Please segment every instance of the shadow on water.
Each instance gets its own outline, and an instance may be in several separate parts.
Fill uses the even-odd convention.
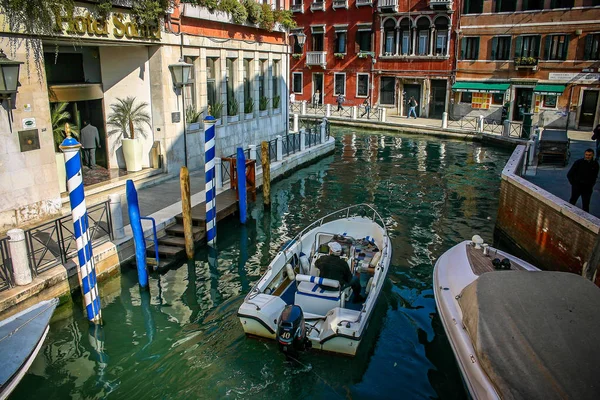
[[[134,269],[122,268],[122,274],[101,284],[104,327],[90,330],[78,298],[70,310],[61,306],[52,322],[50,333],[38,358],[11,398],[28,399],[35,396],[125,399],[144,397],[167,399],[260,398],[315,399],[356,398],[426,398],[461,399],[466,397],[457,365],[437,314],[432,287],[432,273],[435,260],[451,246],[476,233],[491,243],[498,202],[501,171],[511,151],[486,147],[480,144],[426,137],[360,132],[349,129],[336,129],[336,153],[272,185],[271,209],[263,210],[261,193],[248,210],[249,219],[245,227],[232,218],[218,224],[217,248],[199,247],[194,259],[160,275],[151,275],[149,291],[139,291]],[[236,314],[240,303],[282,245],[313,220],[335,210],[362,202],[372,203],[384,218],[394,248],[388,278],[357,356],[350,358],[314,351],[304,353],[297,363],[290,363],[279,353],[275,342],[245,337]]]

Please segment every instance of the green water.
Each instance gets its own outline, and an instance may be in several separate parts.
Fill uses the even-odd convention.
[[[272,186],[272,210],[263,212],[261,196],[249,211],[250,222],[244,227],[232,219],[218,224],[218,254],[199,248],[195,260],[161,275],[151,275],[149,292],[139,293],[134,269],[123,268],[123,274],[100,285],[103,307],[104,327],[90,330],[79,301],[58,308],[42,351],[10,399],[54,398],[167,399],[221,398],[298,399],[374,398],[407,399],[443,398],[458,399],[466,397],[456,363],[436,312],[432,288],[432,270],[436,259],[452,245],[477,233],[491,243],[498,202],[501,171],[511,151],[487,147],[480,144],[418,136],[375,134],[335,128],[336,153]],[[354,359],[316,352],[303,354],[300,365],[287,363],[273,342],[246,338],[235,313],[249,289],[281,246],[311,221],[331,211],[361,202],[373,203],[387,223],[394,248],[388,279],[359,353]]]

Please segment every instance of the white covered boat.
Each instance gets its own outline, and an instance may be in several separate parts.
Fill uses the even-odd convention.
[[[482,239],[475,235],[473,240],[460,243],[443,254],[436,263],[433,276],[435,299],[440,317],[456,358],[467,389],[474,399],[600,399],[600,344],[597,335],[600,330],[600,289],[591,282],[576,274],[559,272],[543,271],[514,256],[482,244]]]
[[[293,354],[306,344],[316,349],[351,355],[355,355],[368,325],[388,271],[391,255],[390,241],[383,220],[370,205],[362,204],[343,209],[328,215],[312,223],[290,242],[274,258],[261,278],[245,298],[238,311],[239,318],[246,334],[278,340],[281,350]],[[338,280],[320,278],[314,262],[328,253],[328,244],[331,240],[340,243],[343,248],[341,258],[347,262],[352,275],[360,277],[362,298],[354,299],[350,288],[340,288]],[[337,287],[337,290],[326,290],[326,287]],[[364,216],[357,216],[362,212]]]
[[[48,332],[50,319],[58,303],[58,298],[41,302],[0,322],[0,359],[2,363],[0,370],[0,399],[5,399],[14,389],[28,370],[40,350]]]

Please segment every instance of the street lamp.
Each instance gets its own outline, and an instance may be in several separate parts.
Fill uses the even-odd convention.
[[[295,33],[298,44],[301,48],[303,48],[306,40],[306,36],[303,32]]]
[[[12,95],[17,93],[19,72],[20,66],[23,62],[9,60],[1,48],[0,50],[0,100],[2,101],[7,100],[8,105],[7,110],[9,116],[8,120],[10,125],[12,116],[11,105],[11,101]],[[12,133],[12,126],[9,127]]]
[[[182,88],[188,84],[191,71],[193,65],[185,62],[183,58],[180,58],[178,62],[174,64],[170,64],[168,67],[171,73],[173,81],[174,86],[178,88]],[[185,111],[186,113],[185,104],[185,95],[183,92],[182,101],[183,128],[184,150],[184,164],[187,168],[187,147],[186,128]]]

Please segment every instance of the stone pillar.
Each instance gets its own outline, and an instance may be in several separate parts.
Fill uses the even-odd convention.
[[[443,112],[442,117],[442,129],[447,129],[448,125],[448,114],[447,112]]]
[[[325,143],[326,139],[326,133],[327,119],[325,118],[324,117],[320,127],[321,141],[321,143]]]
[[[249,145],[249,159],[254,160],[258,159],[257,158],[257,156],[256,145]]]
[[[276,136],[277,142],[277,161],[282,161],[283,159],[283,143],[281,134]]]
[[[293,113],[293,130],[294,132],[298,132],[299,130],[299,116],[296,112],[294,115]]]
[[[510,135],[510,120],[505,120],[503,123],[503,127],[502,136],[509,137]]]
[[[382,108],[381,111],[381,122],[386,122],[386,110],[387,112],[386,108]]]
[[[301,104],[301,115],[306,115],[306,107],[307,103],[306,100],[303,100]]]
[[[477,125],[477,132],[482,133],[483,133],[484,120],[484,116],[482,115],[481,114],[478,118]]]
[[[20,286],[30,284],[32,281],[32,275],[29,265],[27,249],[24,231],[18,228],[16,229],[12,229],[7,232],[9,238],[8,242],[12,263],[12,267],[15,284]]]
[[[111,221],[114,238],[116,240],[123,238],[125,236],[121,201],[121,194],[111,194],[108,196],[110,204]]]
[[[305,139],[306,135],[305,134],[305,130],[303,129],[299,131],[300,139],[300,150],[301,152],[304,151],[306,147],[305,143]]]
[[[223,186],[222,166],[222,162],[221,158],[217,157],[214,158],[215,166],[215,185],[217,189],[221,189]]]
[[[355,120],[358,118],[358,106],[352,106],[352,119]]]
[[[326,116],[328,119],[331,115],[331,104],[326,104]]]

